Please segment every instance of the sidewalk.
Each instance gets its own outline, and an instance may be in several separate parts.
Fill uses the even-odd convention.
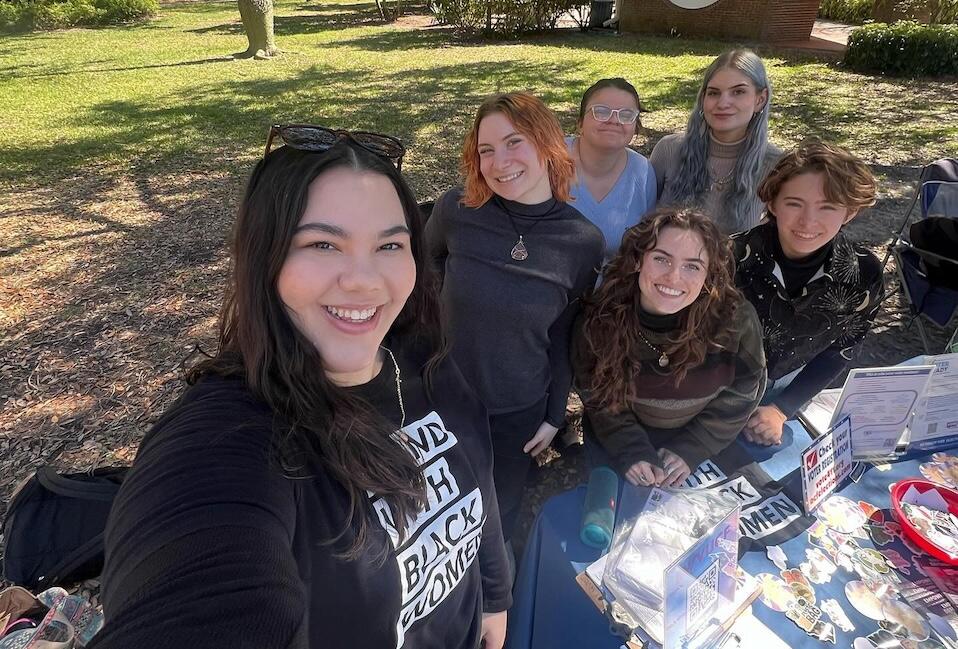
[[[816,19],[809,39],[801,41],[785,41],[773,43],[777,46],[815,52],[833,54],[837,56],[844,54],[851,31],[858,27],[824,19]]]

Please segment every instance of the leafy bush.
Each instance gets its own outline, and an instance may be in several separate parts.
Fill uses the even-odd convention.
[[[431,0],[430,9],[438,22],[453,25],[466,33],[491,35],[512,36],[524,33],[554,29],[560,16],[571,9],[581,4],[582,0]]]
[[[850,24],[860,24],[871,18],[874,0],[822,0],[818,14],[820,17]]]
[[[155,13],[158,9],[157,0],[0,0],[0,31],[17,31],[35,29],[53,29],[77,26],[98,26],[125,23],[145,18]]]
[[[937,75],[958,75],[958,25],[925,25],[910,20],[890,24],[878,23],[867,25],[854,30],[850,35],[844,61],[849,67],[862,71],[877,71],[906,76]]]
[[[932,8],[931,22],[943,24],[953,24],[958,23],[958,0],[938,0],[934,4]]]

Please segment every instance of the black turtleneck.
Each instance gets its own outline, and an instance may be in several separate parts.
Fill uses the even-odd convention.
[[[772,240],[774,257],[782,273],[787,294],[792,299],[799,297],[810,280],[826,262],[832,253],[833,241],[829,242],[813,253],[800,259],[791,259],[786,256],[783,250],[778,236],[774,236]]]
[[[683,309],[675,313],[662,315],[650,313],[643,309],[641,304],[637,304],[637,314],[641,327],[649,331],[657,333],[668,333],[678,328],[682,316],[688,308]]]

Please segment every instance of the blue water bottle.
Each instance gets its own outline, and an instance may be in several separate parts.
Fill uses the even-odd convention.
[[[585,545],[602,550],[606,549],[611,542],[614,527],[616,503],[618,488],[618,477],[614,470],[607,466],[599,466],[592,470],[589,477],[580,530],[580,539]]]

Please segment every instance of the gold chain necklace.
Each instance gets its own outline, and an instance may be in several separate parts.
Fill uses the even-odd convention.
[[[670,360],[666,352],[657,346],[652,344],[644,335],[638,327],[636,330],[642,340],[654,353],[659,354],[658,363],[659,367],[664,368],[668,367]]]
[[[401,375],[399,366],[393,353],[390,349],[380,344],[381,349],[384,349],[389,355],[394,366],[395,376],[395,382],[398,401],[401,413],[401,421],[398,432],[400,436],[404,441],[408,440],[408,437],[402,429],[404,427],[406,415],[404,407],[404,403],[401,391]]]

